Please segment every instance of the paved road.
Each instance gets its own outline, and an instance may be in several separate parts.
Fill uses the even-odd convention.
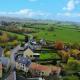
[[[15,64],[15,58],[14,57],[15,53],[17,53],[20,49],[20,45],[17,46],[13,49],[11,51],[11,65],[14,70]]]
[[[13,77],[14,75],[14,80],[16,80],[16,72],[14,71],[15,65],[15,63],[14,54],[18,52],[17,51],[20,49],[20,45],[17,46],[13,49],[11,51],[11,59],[10,57],[11,63],[10,68],[8,72],[4,78],[3,80],[10,80],[8,79],[12,73]]]

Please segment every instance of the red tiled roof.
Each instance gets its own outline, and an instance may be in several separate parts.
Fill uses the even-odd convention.
[[[55,72],[59,70],[60,70],[60,68],[55,66],[46,66],[34,63],[33,62],[30,66],[31,69],[42,71],[51,72],[53,72],[51,71]]]

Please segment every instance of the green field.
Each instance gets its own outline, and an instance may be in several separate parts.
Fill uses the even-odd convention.
[[[38,40],[43,38],[48,41],[54,41],[59,40],[64,42],[65,43],[77,43],[75,42],[79,43],[80,41],[80,27],[78,27],[78,30],[75,25],[68,25],[64,26],[66,25],[62,25],[56,24],[57,25],[49,24],[45,25],[41,24],[34,24],[30,26],[29,24],[26,28],[29,28],[35,31],[37,33],[30,33],[30,35],[35,36],[36,36],[37,41]],[[20,34],[9,32],[8,32],[11,36],[15,36],[15,34],[18,38],[18,40],[22,40],[26,37],[22,34]],[[52,27],[55,29],[52,31],[47,30],[51,27]]]
[[[18,40],[24,40],[25,38],[25,36],[23,35],[11,32],[6,32],[11,36],[17,36]]]
[[[7,32],[9,35],[15,37],[13,36],[17,36],[17,39],[20,40],[24,40],[25,38],[25,36],[24,35],[11,32],[0,30],[0,31]]]
[[[39,39],[43,38],[49,41],[53,41],[60,40],[65,42],[69,42],[73,43],[76,42],[80,42],[80,30],[76,30],[75,28],[71,29],[73,28],[61,27],[56,28],[54,31],[48,31],[47,29],[45,30],[39,30],[39,32],[35,34],[31,34],[34,35],[38,36],[37,37],[37,39]]]
[[[58,53],[42,53],[41,52],[40,57],[41,60],[48,59],[60,59],[60,57],[56,54]]]

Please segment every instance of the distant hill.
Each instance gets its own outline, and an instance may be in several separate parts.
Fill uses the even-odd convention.
[[[10,22],[25,22],[38,23],[50,23],[63,24],[64,26],[64,24],[68,25],[71,24],[69,25],[74,24],[80,24],[80,23],[76,22],[61,21],[51,20],[46,19],[48,20],[35,19],[29,18],[25,18],[13,17],[1,16],[0,17],[0,23],[1,21]]]

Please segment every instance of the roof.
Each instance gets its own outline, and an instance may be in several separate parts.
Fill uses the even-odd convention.
[[[3,48],[1,46],[0,48],[0,57],[1,57],[3,52]]]
[[[33,53],[32,49],[28,48],[23,52],[28,54],[31,53],[33,54]]]
[[[6,66],[10,63],[10,62],[9,58],[3,57],[1,57],[0,60],[1,60],[3,65]]]
[[[48,72],[50,73],[52,72],[56,72],[61,69],[59,68],[61,67],[51,66],[46,66],[35,63],[32,63],[30,66],[30,68],[35,70]]]
[[[29,40],[29,42],[33,44],[37,44],[35,40],[33,39]]]
[[[18,56],[16,60],[16,62],[24,64],[27,66],[29,66],[31,64],[31,60],[26,57],[20,56]]]
[[[45,71],[49,69],[49,67],[38,64],[34,63],[33,62],[30,66],[31,69],[42,71]]]

